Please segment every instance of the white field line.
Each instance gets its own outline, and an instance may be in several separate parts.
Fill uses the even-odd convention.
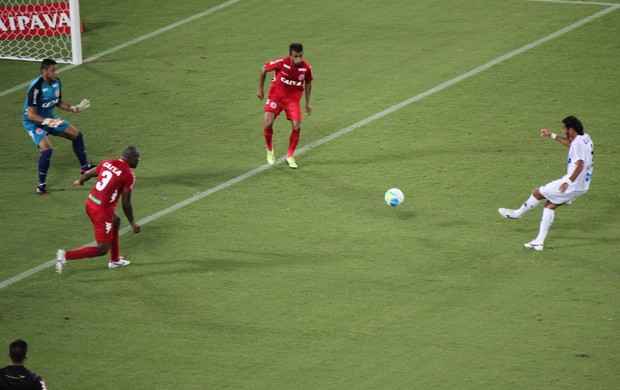
[[[558,3],[567,4],[588,5],[595,5],[611,7],[616,7],[620,6],[620,3],[614,3],[596,2],[582,1],[560,0],[529,0],[527,1],[538,2],[543,2]]]
[[[213,13],[219,10],[234,4],[242,0],[230,0],[199,13],[144,35],[111,48],[89,57],[83,60],[83,63],[91,62],[104,56],[118,51],[130,46],[161,34],[172,29],[176,28]],[[0,92],[0,97],[7,95],[13,92],[27,88],[32,80]],[[60,73],[72,69],[78,65],[69,65],[58,68],[58,73]]]
[[[612,12],[620,8],[620,4],[616,4],[544,37],[531,43],[493,60],[437,86],[371,116],[298,149],[297,154],[303,153],[348,133],[356,129],[392,113],[397,110],[445,89],[452,85],[478,74],[502,62],[506,61],[531,49],[569,32],[589,22]],[[205,191],[199,193],[183,201],[139,221],[138,224],[143,225],[164,216],[205,197],[218,192],[270,168],[267,163]],[[55,264],[55,258],[0,283],[0,290]],[[129,226],[121,229],[120,234],[124,234],[130,230]],[[280,157],[277,161],[278,165],[284,161],[284,157]],[[94,245],[93,243],[87,245]]]

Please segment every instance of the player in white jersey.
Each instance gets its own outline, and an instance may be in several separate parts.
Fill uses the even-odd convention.
[[[525,244],[525,248],[542,251],[544,247],[544,242],[554,218],[555,209],[564,204],[569,204],[574,200],[585,194],[589,190],[593,168],[593,143],[589,135],[584,132],[582,123],[575,116],[568,116],[562,120],[562,131],[566,137],[559,136],[545,128],[540,131],[541,136],[551,138],[558,141],[569,148],[567,171],[563,177],[535,189],[530,196],[519,209],[514,210],[503,208],[497,209],[501,216],[511,219],[518,219],[525,213],[536,207],[541,200],[546,199],[538,235],[535,239]]]

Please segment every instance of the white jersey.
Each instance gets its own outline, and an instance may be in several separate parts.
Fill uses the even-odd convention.
[[[569,178],[576,169],[576,162],[580,160],[584,161],[584,168],[579,175],[570,186],[572,191],[586,191],[589,189],[593,168],[593,142],[588,134],[578,135],[571,143],[568,154],[567,172],[565,178]]]

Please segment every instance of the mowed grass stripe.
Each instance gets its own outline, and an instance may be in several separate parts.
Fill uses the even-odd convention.
[[[542,44],[552,40],[620,8],[620,4],[605,9],[533,42],[486,63],[476,68],[417,95],[370,116],[347,127],[339,130],[321,139],[311,143],[299,149],[297,153],[301,154],[381,118],[415,102],[441,91],[459,82],[481,73],[498,64],[508,60]],[[253,176],[269,168],[269,165],[265,164],[198,194],[141,220],[137,223],[143,225],[166,215],[208,196],[218,192]],[[56,259],[52,259],[40,265],[15,276],[4,281],[0,282],[0,289],[5,288],[55,264]],[[210,10],[217,10],[241,0],[232,0],[197,15],[205,16]],[[120,234],[124,234],[131,229],[127,227],[121,229]],[[188,21],[194,20],[199,16],[195,16],[183,20]],[[281,164],[285,159],[282,157],[277,160],[277,164]],[[164,32],[173,27],[156,30]],[[179,26],[183,21],[169,26]],[[129,45],[119,45],[119,50]],[[146,34],[151,37],[157,34]],[[93,242],[86,245],[93,245]]]

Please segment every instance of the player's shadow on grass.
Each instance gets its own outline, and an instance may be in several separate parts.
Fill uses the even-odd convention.
[[[177,259],[173,260],[163,259],[155,261],[141,262],[134,260],[127,268],[107,270],[102,268],[106,265],[78,269],[75,267],[68,272],[64,272],[66,277],[80,279],[79,283],[95,283],[106,282],[112,280],[136,280],[186,274],[194,276],[201,274],[207,275],[222,272],[229,272],[237,268],[250,266],[252,262],[234,262],[228,259],[216,258],[189,258],[187,259]]]
[[[61,193],[69,190],[71,188],[64,188],[58,185],[53,185],[55,186],[48,186],[47,189],[48,195],[52,195],[55,193]]]
[[[83,30],[82,34],[99,30],[106,29],[112,26],[115,26],[121,24],[118,22],[111,22],[108,20],[105,22],[84,22],[83,25]]]
[[[178,186],[191,187],[198,187],[203,190],[219,185],[222,183],[244,174],[244,172],[231,169],[227,171],[216,171],[208,169],[203,169],[196,172],[172,173],[165,175],[155,174],[152,176],[139,175],[138,171],[135,172],[138,178],[137,180],[140,187],[145,188],[157,188]]]
[[[430,149],[412,148],[409,150],[396,153],[389,149],[381,149],[373,151],[373,155],[361,154],[356,157],[348,157],[344,159],[340,155],[328,156],[322,155],[319,157],[311,152],[306,153],[299,156],[298,162],[304,161],[304,165],[311,166],[347,166],[364,167],[368,166],[373,167],[379,167],[385,165],[402,165],[404,161],[408,161],[414,159],[423,159],[428,156],[433,157],[442,151],[438,149]]]
[[[106,260],[99,262],[97,266],[79,267],[74,267],[68,272],[64,272],[64,277],[80,279],[80,283],[106,282],[112,280],[135,280],[187,274],[194,276],[201,274],[208,276],[216,273],[231,272],[237,269],[260,269],[270,267],[288,266],[293,263],[308,261],[296,255],[275,255],[267,252],[261,253],[254,251],[224,250],[224,252],[239,253],[238,255],[211,257],[207,254],[203,255],[195,254],[190,257],[182,255],[175,259],[159,259],[142,262],[134,260],[127,268],[110,270],[104,269]]]
[[[414,211],[410,210],[405,211],[399,212],[398,213],[396,216],[397,219],[402,220],[407,220],[411,219],[415,217],[415,215]]]
[[[594,237],[573,237],[565,242],[562,242],[561,246],[568,248],[587,247],[596,247],[600,245],[603,246],[617,244],[615,245],[620,245],[620,237],[616,236],[610,236],[601,235]],[[545,250],[547,247],[545,245]]]

